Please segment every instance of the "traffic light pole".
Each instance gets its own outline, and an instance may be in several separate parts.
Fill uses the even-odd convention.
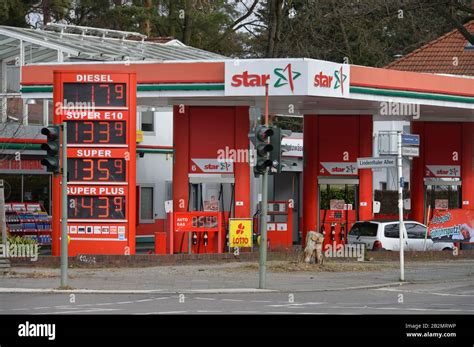
[[[61,128],[62,126],[62,169],[61,206],[61,273],[61,287],[64,288],[68,286],[68,251],[67,218],[67,210],[68,212],[67,203],[67,127],[66,122],[63,122]]]
[[[267,249],[267,227],[268,193],[268,168],[264,168],[266,169],[262,175],[261,184],[262,197],[261,206],[261,225],[259,253],[259,289],[266,289],[266,271]],[[265,86],[265,125],[268,126],[269,109],[268,94],[268,83]]]

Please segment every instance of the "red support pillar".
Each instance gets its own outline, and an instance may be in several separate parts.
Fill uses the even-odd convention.
[[[464,122],[462,125],[462,161],[461,165],[462,185],[462,208],[467,209],[474,210],[474,123],[470,122]]]
[[[248,160],[243,160],[246,158],[237,158],[238,160],[234,163],[235,185],[235,196],[234,209],[236,218],[250,218],[250,170]],[[248,153],[249,145],[249,140],[248,136],[249,130],[249,109],[246,105],[241,107],[236,107],[235,110],[234,132],[235,136],[235,149],[237,154],[242,153]],[[239,205],[235,203],[239,201]]]
[[[373,219],[373,178],[372,170],[358,170],[359,180],[359,220],[368,220]],[[369,116],[359,116],[359,157],[372,157],[373,148],[373,120],[371,115]]]
[[[174,149],[173,182],[173,212],[182,212],[187,211],[188,206],[189,192],[188,176],[189,170],[189,144],[190,134],[189,130],[190,111],[189,107],[180,106],[173,106],[173,145]],[[187,237],[181,233],[176,233],[174,236],[174,253],[187,250]]]
[[[424,221],[424,205],[425,207],[424,198],[424,178],[425,174],[424,141],[424,122],[419,121],[411,123],[411,133],[420,135],[420,157],[413,158],[412,164],[410,186],[411,208],[411,219],[423,223]]]
[[[317,183],[319,161],[318,154],[318,115],[304,115],[304,125],[303,142],[304,158],[303,181],[303,222],[302,245],[305,246],[306,235],[308,231],[318,231],[317,222],[318,200],[317,196],[318,182]]]

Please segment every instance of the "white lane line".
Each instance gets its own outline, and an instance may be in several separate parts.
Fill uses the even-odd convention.
[[[48,309],[52,307],[34,307],[36,308],[32,308],[35,310]]]
[[[220,313],[223,311],[213,310],[199,310],[196,312],[201,313]]]
[[[66,311],[52,312],[44,313],[49,315],[58,314],[66,314],[85,313],[94,313],[105,312],[118,311],[121,309],[98,309],[97,308],[93,309],[80,310]]]
[[[265,312],[265,314],[284,314],[291,315],[296,313],[293,312]]]
[[[116,304],[120,305],[127,304],[131,304],[135,302],[132,301],[125,301],[121,302],[116,302]]]
[[[251,302],[258,303],[270,303],[273,301],[267,300],[251,300]]]
[[[116,303],[96,303],[95,306],[101,306],[112,305]]]
[[[419,311],[428,312],[432,311],[441,312],[474,312],[474,310],[456,309],[441,309],[425,308],[421,308],[405,307],[407,308],[399,307],[379,307],[359,306],[327,306],[329,307],[325,307],[325,309],[357,309],[380,310],[385,310],[408,311]]]
[[[444,293],[432,292],[416,290],[400,290],[388,288],[382,288],[378,289],[374,289],[374,290],[402,292],[406,292],[416,294],[420,294],[424,295],[428,294],[432,295],[443,296],[464,297],[474,297],[474,294],[458,294]]]
[[[135,302],[147,302],[155,300],[153,299],[144,299],[140,300],[136,300]]]
[[[155,311],[157,312],[142,313],[147,315],[158,314],[177,314],[188,313],[188,311]]]
[[[240,314],[264,314],[265,312],[258,311],[254,311],[250,310],[248,311],[243,310],[239,311],[231,311],[231,313]]]
[[[287,308],[294,306],[300,306],[313,305],[317,305],[328,304],[325,302],[310,302],[306,303],[294,303],[280,304],[268,305],[266,306],[273,307],[289,307]]]
[[[194,299],[199,300],[203,300],[214,301],[217,299],[213,298],[209,298],[195,297]]]
[[[160,300],[169,299],[172,297],[161,297],[157,298],[152,299],[154,300]]]
[[[237,299],[221,299],[221,301],[236,302],[242,302],[245,300]]]
[[[16,308],[12,309],[9,310],[13,311],[19,311],[30,310],[30,308]]]

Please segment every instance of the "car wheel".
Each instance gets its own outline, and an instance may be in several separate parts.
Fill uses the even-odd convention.
[[[452,251],[452,249],[447,247],[446,247],[441,250],[443,251]]]

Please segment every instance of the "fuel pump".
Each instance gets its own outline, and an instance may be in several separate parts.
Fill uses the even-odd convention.
[[[340,229],[340,240],[343,245],[345,242],[345,225],[346,224],[342,223]]]
[[[204,246],[207,247],[208,243],[208,233],[206,232],[205,231],[203,236],[204,242]]]
[[[330,233],[331,241],[334,242],[335,240],[335,236],[336,232],[335,231],[336,227],[336,223],[331,223],[331,235]]]
[[[198,233],[194,232],[192,234],[192,242],[193,246],[196,246],[197,244],[197,234]]]

